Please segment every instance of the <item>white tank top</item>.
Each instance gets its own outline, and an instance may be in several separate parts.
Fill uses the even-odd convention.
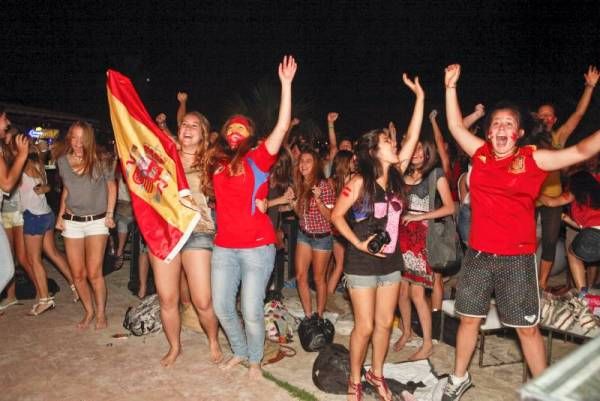
[[[35,185],[42,184],[42,179],[31,177],[24,173],[22,175],[21,182],[19,189],[21,200],[21,207],[23,211],[28,210],[33,214],[38,215],[46,214],[52,211],[47,202],[45,194],[36,194],[34,190]]]

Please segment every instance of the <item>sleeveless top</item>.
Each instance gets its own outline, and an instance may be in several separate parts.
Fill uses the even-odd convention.
[[[193,198],[200,211],[201,218],[200,219],[193,231],[196,232],[213,234],[215,231],[215,225],[211,213],[211,209],[209,208],[207,198],[201,190],[200,175],[197,169],[193,168],[185,168],[184,171]]]
[[[387,231],[391,238],[391,242],[383,247],[382,251],[387,257],[382,258],[363,252],[351,245],[347,246],[344,263],[344,270],[345,274],[362,275],[386,275],[403,269],[403,262],[398,243],[398,231],[402,209],[402,201],[396,197],[388,200],[384,191],[380,186],[376,184],[376,190],[371,211],[365,201],[359,201],[354,204],[350,212],[354,221],[351,225],[354,232],[361,241],[367,239],[375,229],[382,229]]]

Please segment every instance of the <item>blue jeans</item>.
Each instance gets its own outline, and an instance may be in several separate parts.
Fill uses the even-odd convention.
[[[2,292],[7,284],[8,284],[14,275],[14,267],[13,258],[9,242],[4,229],[0,227],[0,292]]]
[[[216,315],[228,338],[235,357],[246,359],[253,364],[259,364],[263,357],[265,334],[264,311],[264,301],[266,287],[274,266],[275,250],[274,244],[244,249],[214,246],[212,256],[211,282],[213,303]],[[236,296],[241,282],[241,310],[244,321],[245,334],[236,309]]]

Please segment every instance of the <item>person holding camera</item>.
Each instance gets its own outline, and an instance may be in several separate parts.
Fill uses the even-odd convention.
[[[432,353],[433,348],[432,335],[432,317],[425,290],[434,288],[434,274],[427,258],[427,243],[428,221],[450,215],[454,212],[454,204],[450,187],[442,169],[436,166],[438,160],[435,144],[430,141],[422,140],[417,145],[409,166],[404,176],[404,180],[408,188],[406,192],[408,213],[403,218],[400,227],[400,248],[402,253],[405,269],[402,274],[403,280],[400,286],[400,292],[398,304],[402,319],[402,336],[394,345],[394,351],[400,351],[411,337],[411,302],[415,304],[423,334],[423,343],[420,349],[410,356],[409,360],[427,359]],[[441,197],[442,205],[438,208],[430,211],[430,199],[432,195]],[[429,194],[430,180],[435,180],[435,193]]]
[[[403,80],[416,96],[415,106],[402,149],[396,153],[396,145],[390,136],[382,130],[373,130],[361,135],[357,147],[357,173],[343,189],[332,212],[331,221],[349,243],[346,254],[344,273],[353,309],[355,324],[350,337],[350,363],[351,371],[348,386],[348,400],[362,400],[363,390],[361,382],[361,372],[369,342],[373,343],[372,358],[372,367],[365,375],[366,381],[375,387],[381,400],[392,400],[392,395],[383,376],[383,364],[387,353],[401,277],[403,262],[398,246],[398,230],[402,208],[403,174],[415,149],[421,129],[425,95],[417,77],[413,82],[404,73]],[[349,212],[353,221],[352,227],[347,223],[345,216]]]

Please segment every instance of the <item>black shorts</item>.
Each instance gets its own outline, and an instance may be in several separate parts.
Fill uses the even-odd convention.
[[[490,300],[495,292],[496,304],[500,320],[504,325],[514,327],[532,327],[538,324],[540,317],[540,303],[537,272],[537,266],[534,255],[498,255],[477,251],[469,248],[464,258],[458,283],[455,307],[458,314],[469,316],[485,318],[489,310]]]

